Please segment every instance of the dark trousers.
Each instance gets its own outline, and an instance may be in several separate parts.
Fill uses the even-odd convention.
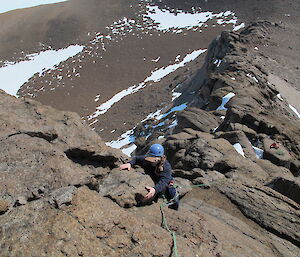
[[[170,205],[169,203],[168,207],[175,210],[178,210],[179,206],[179,195],[177,193],[176,189],[173,185],[169,185],[166,189],[165,191],[165,195],[168,201],[170,201]]]

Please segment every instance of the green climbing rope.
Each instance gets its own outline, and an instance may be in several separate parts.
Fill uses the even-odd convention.
[[[165,214],[163,208],[164,206],[168,206],[166,205],[168,204],[164,203],[160,205],[160,209],[162,216],[162,224],[163,228],[164,228],[171,234],[173,241],[172,257],[173,256],[177,257],[179,256],[178,253],[177,245],[176,234],[174,231],[170,230],[169,226],[168,226]]]
[[[174,201],[174,200],[176,196],[172,199],[168,201],[166,199],[164,195],[163,194],[164,202],[164,203],[160,205],[160,209],[162,216],[162,227],[164,228],[171,234],[173,242],[172,256],[178,257],[178,250],[177,246],[176,233],[169,228],[167,221],[166,216],[164,212],[163,207],[167,206]],[[208,187],[218,182],[218,181],[207,184],[199,184],[190,186],[193,188],[200,187]],[[179,186],[177,185],[173,185],[177,188],[179,188]]]

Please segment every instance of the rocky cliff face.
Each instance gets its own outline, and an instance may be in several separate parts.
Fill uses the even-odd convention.
[[[277,28],[274,24],[264,22],[255,24],[245,29],[242,33],[224,32],[212,43],[208,52],[205,65],[184,86],[183,100],[188,99],[190,107],[177,115],[178,124],[174,131],[166,131],[167,138],[160,140],[166,148],[168,158],[172,164],[182,197],[179,211],[164,209],[169,228],[176,233],[178,256],[279,256],[299,256],[300,239],[299,172],[300,145],[299,121],[275,87],[269,81],[264,56],[258,53],[255,47],[264,43],[266,33]],[[176,256],[172,235],[161,226],[162,221],[160,201],[149,206],[138,207],[140,198],[145,194],[144,187],[153,183],[139,168],[134,171],[119,171],[116,167],[125,160],[119,152],[106,147],[97,134],[84,125],[79,116],[73,113],[57,111],[33,101],[17,99],[0,92],[0,143],[1,147],[0,160],[0,242],[1,256]],[[202,183],[208,184],[206,189],[193,187]],[[141,151],[149,142],[140,145]]]

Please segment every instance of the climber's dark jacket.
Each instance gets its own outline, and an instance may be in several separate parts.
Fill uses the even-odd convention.
[[[165,191],[169,184],[173,179],[172,174],[172,169],[170,163],[166,160],[163,165],[163,171],[159,172],[155,172],[156,168],[154,167],[147,161],[144,159],[148,156],[135,156],[129,163],[132,165],[136,165],[136,164],[142,167],[148,175],[150,175],[153,180],[155,184],[154,189],[156,190],[156,194],[160,193],[165,192]]]

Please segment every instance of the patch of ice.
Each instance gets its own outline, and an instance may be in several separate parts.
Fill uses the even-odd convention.
[[[164,138],[164,136],[159,136],[157,139],[159,140]]]
[[[219,127],[220,126],[216,127],[213,129],[213,133],[217,132],[216,131]]]
[[[261,149],[252,145],[252,149],[253,148],[257,158],[259,159],[263,159],[264,150]]]
[[[182,93],[177,92],[173,92],[172,95],[172,101],[174,101],[174,100],[182,95]]]
[[[233,31],[237,31],[245,27],[245,23],[241,23],[241,24],[234,27],[233,30]]]
[[[216,109],[219,110],[227,110],[227,108],[225,106],[231,98],[235,96],[235,94],[231,92],[232,93],[229,93],[222,98],[222,104]]]
[[[89,126],[91,126],[98,122],[98,119],[95,120],[88,125]]]
[[[176,107],[171,108],[171,110],[164,114],[162,114],[156,118],[158,119],[156,120],[159,120],[166,117],[170,114],[174,112],[180,111],[184,110],[187,106],[187,104],[185,103],[178,106],[174,106]]]
[[[132,144],[132,145],[128,147],[121,150],[124,154],[130,157],[131,157],[132,152],[136,150],[137,146],[134,144]]]
[[[96,96],[94,100],[95,102],[99,101],[100,97],[100,94],[96,95]]]
[[[131,129],[121,135],[119,139],[111,141],[112,142],[106,142],[105,144],[110,147],[119,149],[131,143],[134,143],[135,141],[135,137],[133,133],[134,131],[134,129]]]
[[[147,120],[155,118],[161,115],[161,111],[163,110],[157,110],[156,112],[152,113],[151,113],[143,120],[140,122],[145,122]]]
[[[153,62],[158,62],[160,59],[160,57],[155,58],[157,59],[150,60]]]
[[[246,76],[252,79],[257,83],[259,82],[257,78],[253,75],[249,73],[245,75],[248,75]]]
[[[233,146],[237,152],[245,158],[245,155],[242,147],[240,143],[235,143]]]
[[[7,0],[5,1],[1,1],[0,8],[0,13],[4,13],[10,11],[18,9],[28,8],[37,6],[42,5],[51,4],[69,1],[67,0]]]
[[[30,60],[23,61],[16,63],[10,63],[0,68],[0,79],[1,83],[0,88],[7,92],[7,93],[15,96],[22,85],[28,81],[34,74],[39,73],[39,76],[41,76],[48,70],[55,70],[57,65],[66,60],[78,54],[83,50],[84,46],[76,45],[72,45],[64,49],[54,50],[49,50],[38,53],[31,54],[26,57]],[[62,77],[58,75],[57,78],[61,79]]]
[[[282,101],[284,100],[280,94],[279,92],[276,96]]]
[[[296,108],[289,104],[290,109],[292,109],[292,110],[298,117],[299,119],[300,117],[300,115]]]
[[[174,120],[169,127],[170,128],[176,127],[178,124],[177,120]]]
[[[214,63],[218,68],[222,62],[223,61],[218,59],[214,61]]]

